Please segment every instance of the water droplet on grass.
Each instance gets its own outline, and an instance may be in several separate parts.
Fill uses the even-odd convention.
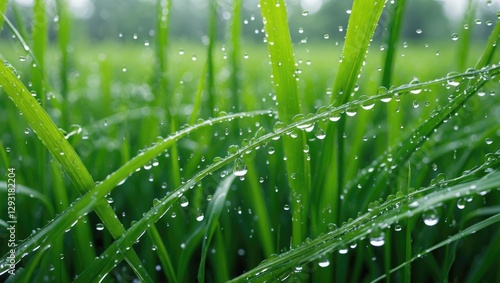
[[[459,37],[457,33],[453,33],[451,36],[451,38],[453,41],[457,41]]]
[[[318,261],[318,265],[323,268],[328,267],[330,264],[330,262],[328,258],[323,258],[325,259],[321,259]]]
[[[385,243],[385,237],[383,232],[379,231],[375,231],[371,233],[370,238],[370,243],[372,246],[379,247],[384,245]]]
[[[104,230],[104,224],[100,223],[99,223],[97,224],[96,225],[96,230],[100,231]]]
[[[305,10],[303,11],[302,12],[302,16],[308,16],[309,15],[309,11]]]
[[[316,138],[320,139],[318,140],[322,140],[326,137],[326,133],[319,127],[318,127],[315,133]]]
[[[271,146],[268,148],[268,153],[270,154],[274,154],[275,152],[275,148]]]
[[[439,215],[436,209],[431,209],[423,213],[423,219],[424,223],[428,226],[432,226],[436,225],[439,221]]]
[[[234,163],[233,172],[234,175],[240,177],[245,176],[248,170],[247,167],[242,158],[237,158]]]
[[[196,212],[196,221],[200,222],[203,221],[204,217],[204,215],[201,209],[198,208]]]
[[[457,208],[461,210],[465,208],[466,200],[463,198],[461,198],[457,200]]]
[[[187,207],[189,205],[189,201],[186,196],[181,196],[179,202],[180,200],[180,206],[183,207]]]

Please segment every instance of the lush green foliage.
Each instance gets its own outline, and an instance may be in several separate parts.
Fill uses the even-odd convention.
[[[208,1],[208,33],[205,47],[170,39],[171,0],[157,0],[155,33],[143,45],[102,42],[98,44],[73,43],[71,38],[72,18],[65,0],[50,8],[41,0],[34,2],[32,23],[21,20],[14,3],[0,2],[1,14],[13,15],[13,23],[7,16],[0,21],[11,40],[2,38],[0,54],[6,62],[0,66],[0,196],[10,196],[11,180],[16,179],[16,248],[11,252],[7,200],[0,205],[1,246],[0,275],[13,281],[123,281],[214,282],[281,281],[352,282],[390,279],[398,281],[492,281],[500,276],[495,264],[500,251],[500,170],[500,107],[498,100],[500,66],[495,51],[500,32],[500,22],[486,21],[490,35],[487,42],[473,43],[472,27],[438,42],[403,43],[405,56],[401,56],[399,35],[407,1],[354,0],[342,50],[332,44],[293,44],[285,1],[260,1],[266,44],[247,43],[242,36],[242,1],[232,1],[227,44],[217,42],[219,1]],[[373,41],[382,14],[389,19],[384,27],[386,42]],[[48,24],[46,10],[56,8],[55,29]],[[9,276],[11,254],[15,255],[16,275]],[[472,23],[471,11],[464,16],[464,23]],[[56,40],[46,41],[53,30]],[[303,18],[315,18],[304,10]],[[441,46],[437,53],[428,46]]]

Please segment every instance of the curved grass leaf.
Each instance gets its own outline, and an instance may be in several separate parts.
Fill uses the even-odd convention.
[[[218,220],[221,213],[225,205],[226,199],[231,185],[235,178],[235,175],[230,175],[224,179],[218,187],[214,194],[212,199],[207,209],[206,218],[207,219],[205,232],[203,237],[202,250],[200,265],[198,271],[198,282],[205,282],[205,263],[208,252],[213,235],[218,224]]]

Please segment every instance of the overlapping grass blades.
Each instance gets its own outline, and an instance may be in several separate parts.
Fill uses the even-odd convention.
[[[283,0],[274,1],[266,0],[260,0],[261,9],[272,68],[272,80],[277,99],[278,115],[280,120],[286,124],[290,123],[295,116],[301,113],[296,78],[296,69],[290,34],[288,26],[286,7]],[[292,205],[292,245],[296,246],[302,242],[305,238],[307,233],[309,209],[311,180],[310,171],[310,165],[303,152],[305,145],[305,137],[303,132],[299,132],[296,139],[288,135],[283,138],[284,153],[287,159],[286,164],[289,184],[291,189]]]
[[[74,150],[39,103],[19,80],[13,67],[9,63],[0,65],[0,80],[3,89],[21,112],[39,138],[54,157],[62,166],[75,186],[82,195],[95,187],[94,182],[83,163]],[[122,225],[118,220],[114,212],[106,201],[101,199],[95,209],[97,213],[114,237],[118,237],[125,231]],[[142,266],[138,257],[132,250],[126,252],[127,258],[138,277],[143,280],[150,281],[149,277]],[[20,260],[22,254],[17,254],[16,261]]]
[[[334,251],[350,243],[366,239],[377,229],[384,229],[407,218],[417,215],[431,208],[450,200],[456,199],[456,195],[462,195],[479,194],[496,188],[500,183],[500,172],[496,171],[478,180],[459,184],[429,193],[421,197],[416,197],[422,193],[431,191],[434,187],[423,188],[412,193],[408,196],[401,195],[391,196],[380,206],[339,228],[302,245],[297,248],[272,259],[267,260],[257,267],[234,279],[230,282],[261,282],[275,278],[285,278],[297,268],[303,266],[308,263],[319,259],[321,255]],[[475,227],[486,227],[482,225],[492,225],[498,221],[498,215],[470,227],[445,241],[427,249],[414,257],[412,261],[437,248],[471,234]],[[392,272],[409,263],[409,261],[390,271]],[[409,196],[411,203],[407,202]]]
[[[132,159],[90,191],[63,213],[58,216],[44,228],[21,243],[19,248],[16,252],[19,256],[39,246],[44,247],[50,244],[45,239],[55,237],[73,225],[79,218],[92,210],[105,195],[133,173],[161,153],[179,139],[201,127],[206,127],[218,123],[230,121],[235,118],[250,117],[257,115],[271,115],[267,110],[258,112],[240,113],[205,121],[202,123],[182,130],[149,148],[139,155]],[[164,215],[174,202],[195,184],[212,173],[233,161],[239,157],[239,153],[234,153],[214,163],[196,175],[156,204],[148,213],[110,246],[106,251],[93,265],[100,268],[89,268],[78,278],[87,279],[106,276],[116,264],[115,260],[120,261],[123,257],[122,253],[132,246],[144,233],[149,225],[153,224]],[[393,89],[387,93],[375,95],[365,100],[357,101],[324,111],[301,121],[293,123],[268,134],[262,136],[241,149],[241,151],[249,151],[270,141],[277,137],[282,136],[301,125],[314,123],[326,119],[332,115],[341,113],[349,107],[358,106],[393,96],[397,93],[406,94],[411,90],[422,88],[434,84],[439,84],[451,78],[447,77],[434,81],[412,85],[408,85]],[[499,66],[492,66],[483,70],[455,75],[453,78],[463,78],[472,76],[481,77],[486,73],[490,76],[497,74],[500,70]],[[5,256],[0,265],[2,273],[7,269]]]
[[[76,282],[103,281],[128,256],[139,239],[154,244],[156,253],[149,253],[143,263],[133,254],[129,263],[141,280],[151,280],[142,265],[151,258],[158,259],[169,282],[184,282],[198,251],[202,254],[197,276],[200,282],[207,280],[226,281],[235,271],[227,269],[234,257],[223,252],[227,235],[217,229],[219,220],[224,217],[234,176],[222,177],[212,199],[206,207],[204,220],[186,229],[169,228],[167,239],[160,231],[166,231],[157,222],[176,209],[179,198],[192,195],[195,203],[203,194],[202,185],[217,171],[230,172],[231,163],[246,164],[245,191],[231,191],[231,196],[246,199],[257,218],[255,225],[266,261],[255,267],[245,265],[245,273],[231,280],[235,282],[274,280],[285,280],[291,276],[303,276],[316,260],[333,259],[332,252],[372,237],[375,232],[386,232],[386,251],[398,243],[391,243],[389,227],[399,222],[405,229],[406,258],[401,265],[391,269],[392,261],[384,260],[385,276],[389,277],[400,268],[407,268],[405,280],[409,282],[411,262],[443,246],[447,249],[443,271],[439,276],[444,281],[454,261],[455,242],[477,231],[498,223],[498,206],[471,211],[460,224],[461,231],[449,233],[450,238],[438,243],[428,242],[429,246],[412,254],[411,229],[421,213],[460,198],[486,194],[500,185],[499,152],[486,154],[485,163],[475,166],[462,174],[466,158],[475,152],[471,149],[455,164],[449,179],[439,177],[429,182],[421,178],[423,174],[401,173],[412,168],[408,163],[416,152],[434,142],[428,138],[475,94],[487,87],[496,87],[500,66],[490,64],[500,31],[499,24],[494,28],[486,49],[475,70],[452,74],[437,80],[394,87],[384,92],[348,100],[355,87],[364,57],[383,6],[383,1],[354,1],[344,54],[332,97],[332,104],[306,116],[294,116],[302,112],[298,95],[297,78],[284,1],[261,1],[273,72],[273,81],[278,103],[278,111],[241,112],[202,121],[197,118],[215,109],[213,105],[202,110],[202,95],[207,83],[215,87],[215,71],[209,57],[198,86],[197,103],[189,120],[192,125],[177,130],[176,119],[180,117],[154,107],[147,107],[130,111],[137,118],[167,117],[172,134],[160,139],[131,159],[127,141],[122,146],[125,164],[96,185],[78,157],[50,119],[13,73],[10,66],[0,66],[0,82],[39,136],[83,195],[72,204],[68,201],[60,168],[53,163],[50,168],[56,196],[66,209],[40,230],[21,242],[16,252],[17,260],[28,253],[34,255],[15,279],[30,281],[37,266],[48,267],[50,259],[59,253],[64,232],[70,230],[80,236],[90,238],[86,230],[76,231],[74,225],[84,224],[87,214],[93,210],[107,210],[102,218],[115,239],[96,260],[88,252],[85,268],[76,271]],[[406,95],[418,99],[430,93],[422,90],[451,82],[459,87],[449,88],[454,96],[404,139],[395,147],[377,155],[374,162],[360,171],[356,178],[352,177],[360,163],[350,163],[344,159],[342,133],[345,121],[332,122],[348,110],[362,108],[367,105],[386,106],[381,101],[405,99]],[[123,184],[142,167],[167,151],[172,157],[172,170],[167,175],[174,178],[174,188],[149,204],[142,205],[147,211],[125,231],[119,220],[110,220],[115,213],[103,204],[109,193]],[[279,256],[271,255],[284,245],[271,238],[277,235],[271,226],[267,208],[267,201],[258,180],[260,174],[252,155],[281,137],[286,158],[286,166],[292,204],[292,227],[290,251],[281,248]],[[192,160],[192,174],[181,181],[176,143],[215,129],[217,124],[224,124],[229,129],[241,129],[240,125],[256,120],[267,125],[257,129],[253,139],[236,142],[240,145],[237,150],[202,167]],[[325,157],[317,166],[319,174],[313,180],[321,186],[310,186],[309,165],[304,153],[306,142],[305,127],[327,125],[329,129],[317,155]],[[238,80],[239,28],[236,24],[232,33],[232,92],[236,105],[229,106],[236,110],[245,103],[239,99],[240,85]],[[354,250],[349,255],[354,263],[354,278],[359,278],[363,260],[373,257],[375,251],[370,246]],[[340,272],[350,261],[338,261],[329,267],[315,271],[313,279],[332,279],[334,267]],[[453,145],[439,147],[428,157],[432,160],[471,141],[457,133],[458,139]],[[187,233],[173,238],[184,243],[186,247],[179,256],[169,252],[172,229]],[[155,78],[162,85],[156,95],[168,94],[166,66],[159,65]],[[167,18],[162,17],[166,1],[158,0],[157,13],[159,29],[167,35]],[[487,130],[483,124],[478,123],[471,126],[482,142],[487,135],[496,132],[498,126]],[[167,39],[159,35],[156,58],[163,62]],[[384,278],[374,262],[369,262],[371,279],[380,280]],[[498,241],[492,241],[490,253],[481,258],[491,265],[494,252],[499,249]],[[494,216],[469,226],[469,220],[477,214]],[[107,124],[118,123],[126,118],[122,113],[107,118]],[[477,267],[470,276],[471,281],[480,279],[485,269]],[[236,1],[234,22],[241,18],[241,1]],[[0,274],[7,271],[7,259],[5,255],[0,261]],[[216,21],[215,0],[210,8],[212,25]],[[0,159],[8,161],[4,148],[0,145]],[[209,99],[217,99],[217,94],[208,86]],[[359,215],[338,228],[334,226],[354,215]],[[69,279],[70,273],[60,269],[62,280]],[[417,190],[410,189],[412,182],[425,187]],[[344,164],[357,164],[353,169],[343,169]],[[347,277],[341,274],[336,279],[344,282]],[[215,36],[211,33],[210,44],[215,43]],[[401,188],[401,181],[408,182],[406,188]],[[386,201],[373,201],[381,197],[387,197]],[[208,50],[208,58],[213,50],[213,44]],[[276,123],[276,127],[271,131],[268,126]],[[324,212],[333,207],[334,214]],[[141,238],[147,231],[149,239]],[[171,100],[165,97],[156,97],[160,100]],[[210,266],[204,263],[211,257]],[[229,225],[223,229],[237,229]],[[331,152],[332,145],[339,146]],[[68,79],[62,75],[61,82]],[[199,203],[193,206],[200,209]]]

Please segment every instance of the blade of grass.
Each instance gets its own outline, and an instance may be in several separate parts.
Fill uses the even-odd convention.
[[[9,1],[5,0],[1,0],[0,3],[0,32],[1,32],[3,28],[3,24],[5,15],[8,5]]]
[[[68,100],[69,86],[69,81],[68,77],[70,70],[70,52],[71,18],[67,1],[61,0],[56,0],[56,4],[58,16],[58,44],[60,55],[59,64],[60,62],[59,76],[60,88],[59,90],[62,97],[61,106],[61,111],[62,115],[61,120],[61,127],[64,129],[68,129],[70,118],[71,117]]]
[[[81,222],[80,222],[74,226],[71,235],[73,237],[75,245],[75,250],[78,255],[75,259],[74,266],[75,270],[79,271],[84,269],[84,267],[92,263],[95,258],[96,254],[91,233],[92,229],[86,220],[87,216],[84,216]],[[58,214],[63,212],[70,204],[69,198],[65,189],[63,175],[57,163],[51,163],[52,185],[52,189],[53,201],[56,205],[56,213]],[[62,239],[58,246],[52,248],[62,248]]]
[[[477,69],[484,67],[490,64],[497,47],[497,42],[500,36],[500,21],[497,21],[496,25],[495,26],[488,39],[485,49],[475,67]]]
[[[157,248],[158,257],[160,261],[165,274],[169,282],[175,283],[178,282],[177,277],[173,268],[171,259],[169,254],[163,242],[163,240],[156,227],[157,226],[153,224],[147,231],[153,242]]]
[[[230,58],[231,77],[230,78],[231,82],[232,104],[234,112],[240,112],[240,67],[241,45],[240,43],[241,39],[241,34],[242,26],[241,24],[242,0],[235,0],[233,6],[232,18],[231,25],[231,33],[230,37],[231,41]]]
[[[387,49],[385,56],[381,85],[387,88],[390,88],[392,84],[392,77],[397,44],[398,44],[401,31],[402,20],[404,16],[404,12],[406,4],[406,0],[399,0],[392,4],[392,9],[389,10],[390,15],[388,27],[389,28],[389,32],[386,43]],[[402,122],[401,113],[398,112],[399,103],[395,102],[387,103],[386,111],[387,131],[388,134],[387,139],[389,148],[395,146],[400,137],[400,129]],[[389,240],[384,246],[384,266],[388,282],[390,281],[391,251],[391,244]],[[390,234],[388,234],[388,240],[390,239]]]
[[[205,268],[206,260],[212,238],[219,222],[218,220],[223,209],[225,205],[227,196],[229,192],[230,187],[235,178],[234,173],[224,179],[218,187],[215,192],[212,199],[209,204],[207,210],[205,217],[206,221],[206,227],[205,232],[203,237],[201,258],[200,261],[200,265],[198,271],[198,282],[205,282]],[[218,252],[223,252],[223,249]],[[222,265],[222,262],[217,263]]]
[[[268,0],[260,0],[261,9],[272,68],[273,82],[278,104],[278,115],[280,120],[286,124],[292,123],[292,118],[301,112],[296,77],[296,69],[290,33],[288,26],[287,11],[283,0],[274,1]],[[292,204],[292,246],[298,246],[305,240],[308,225],[309,205],[309,197],[311,184],[310,177],[310,166],[303,151],[305,144],[305,136],[303,132],[299,132],[298,136],[294,138],[288,135],[283,137],[283,143],[286,159],[287,176],[289,185],[291,190]]]
[[[357,0],[353,3],[351,15],[349,19],[346,39],[342,53],[342,58],[333,87],[332,97],[330,101],[333,106],[338,106],[343,104],[348,100],[352,93],[360,73],[362,64],[365,58],[368,47],[383,9],[385,1],[367,0]],[[342,173],[344,148],[343,143],[343,134],[345,126],[345,122],[341,119],[338,124],[330,123],[326,131],[326,137],[323,142],[322,153],[318,167],[323,169],[318,171],[315,177],[316,183],[314,187],[320,188],[320,201],[318,211],[323,211],[330,207],[333,213],[328,215],[326,221],[328,223],[337,223],[339,215],[339,207],[340,189],[343,184],[343,177]],[[325,231],[317,231],[316,234],[320,233]]]
[[[384,64],[381,85],[387,88],[390,88],[392,84],[392,79],[397,43],[398,45],[401,29],[402,21],[406,4],[406,0],[399,0],[392,4],[392,9],[389,10],[390,14],[389,25],[388,23],[389,32],[386,43],[387,47],[387,50],[385,54]],[[387,103],[387,113],[388,141],[388,146],[390,147],[394,146],[399,141],[401,129],[400,131],[402,115],[397,110],[399,103],[393,102],[391,103]]]
[[[458,69],[461,70],[465,70],[469,53],[472,32],[474,25],[474,18],[476,14],[477,6],[476,2],[472,0],[469,0],[463,18],[462,26],[463,28],[460,36],[460,40],[458,48],[458,57],[457,55]]]
[[[5,64],[0,64],[0,82],[3,89],[21,112],[39,138],[54,157],[62,166],[75,186],[82,195],[95,187],[95,185],[85,166],[74,150],[58,129],[54,123],[38,102]],[[99,204],[95,209],[97,213],[111,233],[116,238],[123,234],[125,230],[112,209],[105,200],[101,200]],[[147,281],[151,281],[134,251],[130,250],[127,255],[127,259],[130,260],[131,266],[140,278]]]
[[[208,31],[209,41],[207,48],[207,74],[206,72],[207,80],[207,102],[205,110],[209,117],[214,117],[216,112],[215,97],[216,90],[215,89],[215,73],[214,62],[215,45],[217,38],[217,0],[208,0],[209,22],[209,27]]]
[[[45,0],[35,0],[33,8],[33,16],[32,41],[33,53],[38,62],[32,66],[32,91],[34,91],[41,102],[42,107],[45,107],[46,99],[44,85],[45,63],[46,44],[47,40],[48,32],[46,14],[46,9]]]

